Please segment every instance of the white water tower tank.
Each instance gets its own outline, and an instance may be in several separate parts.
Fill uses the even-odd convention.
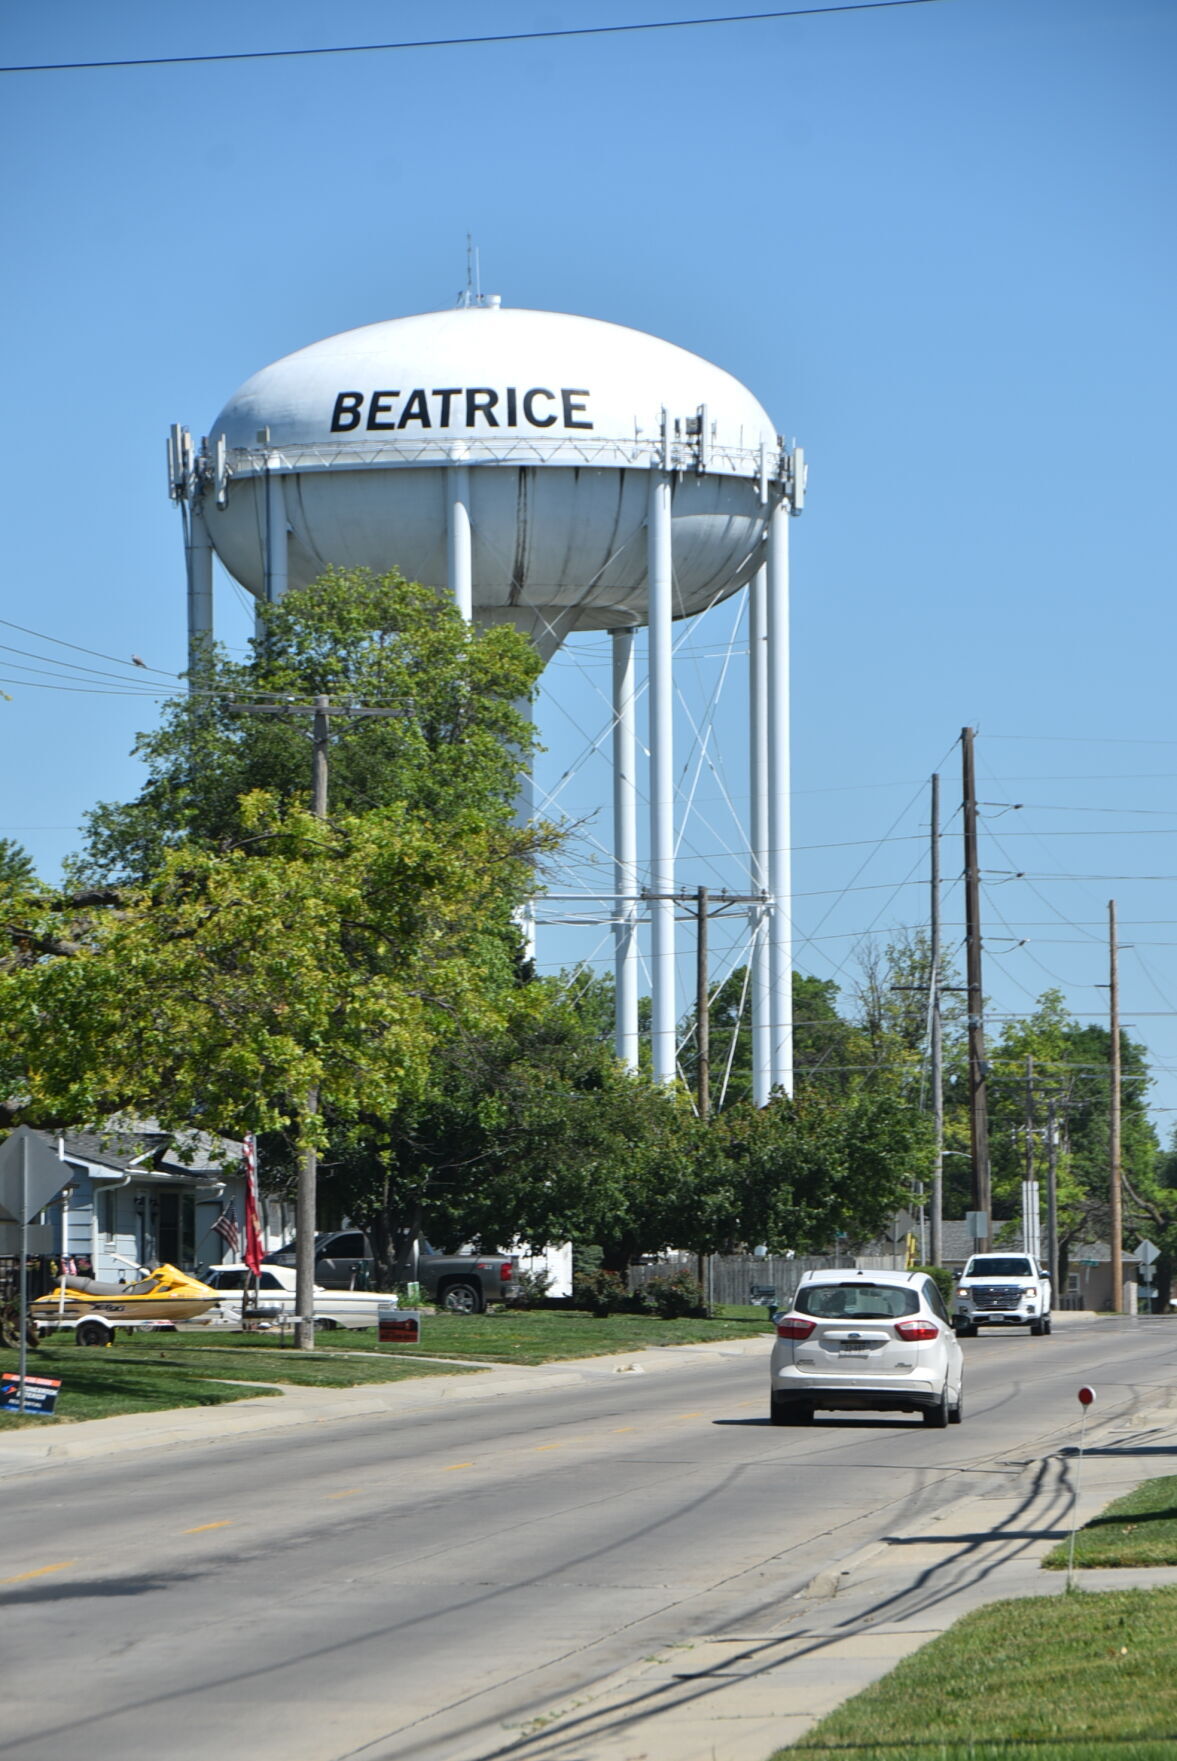
[[[632,626],[646,621],[648,472],[669,466],[673,471],[674,617],[690,615],[743,586],[759,563],[767,512],[767,479],[778,473],[781,443],[766,412],[742,383],[702,358],[648,334],[594,319],[483,303],[371,324],[315,343],[259,371],[236,392],[210,426],[204,469],[217,483],[202,505],[211,543],[232,577],[262,600],[313,580],[328,566],[398,569],[409,579],[453,588],[454,496],[469,522],[468,588],[473,615],[482,622],[508,619],[533,635],[548,654],[568,631]]]

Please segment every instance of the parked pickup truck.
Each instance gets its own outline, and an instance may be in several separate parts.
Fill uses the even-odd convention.
[[[1027,1325],[1032,1335],[1040,1336],[1051,1333],[1052,1291],[1046,1268],[1032,1256],[1020,1253],[985,1253],[971,1256],[955,1289],[954,1326],[959,1336],[975,1337],[980,1326]]]
[[[407,1254],[393,1266],[392,1283],[418,1281],[427,1300],[452,1313],[480,1313],[489,1301],[508,1302],[518,1296],[515,1259],[498,1253],[445,1255],[436,1252],[427,1242],[421,1241],[415,1274]],[[376,1259],[367,1236],[352,1229],[318,1234],[315,1241],[315,1282],[324,1289],[344,1290],[369,1287],[375,1279]],[[295,1243],[291,1242],[265,1257],[269,1263],[294,1267]]]

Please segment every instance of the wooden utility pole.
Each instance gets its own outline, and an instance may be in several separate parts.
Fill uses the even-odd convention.
[[[315,1346],[314,1303],[315,1246],[317,1219],[317,1151],[308,1144],[303,1150],[298,1172],[296,1195],[296,1306],[295,1346],[309,1351]],[[329,697],[320,694],[314,699],[312,731],[312,813],[319,819],[326,819],[328,802]],[[309,1118],[317,1114],[319,1101],[318,1088],[308,1091],[304,1115]]]
[[[1121,1075],[1121,1057],[1119,1009],[1117,919],[1115,900],[1109,902],[1110,1051],[1110,1145],[1109,1242],[1111,1257],[1111,1305],[1113,1313],[1123,1313],[1122,1249],[1123,1245],[1122,1202]]]
[[[931,885],[930,914],[930,1039],[934,1158],[932,1184],[930,1264],[939,1266],[943,1258],[943,1159],[944,1143],[941,984],[940,859],[940,777],[935,773],[931,779],[931,854],[930,863]]]
[[[974,1251],[988,1251],[991,1237],[991,1196],[987,1109],[987,1068],[985,1060],[975,777],[973,729],[962,729],[962,762],[966,924],[966,968],[969,1080],[969,1101],[974,1209],[985,1216],[984,1234],[974,1242]]]
[[[1041,1257],[1040,1227],[1038,1191],[1035,1175],[1034,1146],[1035,1115],[1034,1098],[1034,1066],[1032,1054],[1026,1057],[1025,1117],[1025,1159],[1023,1183],[1023,1247],[1026,1252],[1034,1255],[1036,1259]]]
[[[317,1223],[317,1152],[310,1146],[304,1148],[298,1171],[296,1190],[295,1328],[293,1341],[299,1350],[314,1349],[314,1296],[315,1242]],[[317,695],[312,705],[288,703],[274,704],[235,703],[228,706],[236,712],[266,715],[312,714],[312,775],[311,803],[313,816],[325,820],[328,809],[330,717],[333,713],[355,718],[391,718],[404,713],[398,709],[370,708],[354,705],[332,711],[328,695]],[[319,1091],[315,1087],[308,1091],[304,1105],[306,1118],[318,1113]]]
[[[696,895],[697,917],[696,1033],[697,1037],[697,1106],[700,1119],[707,1120],[710,1114],[710,1010],[709,987],[709,889],[705,886],[698,886]]]
[[[1057,1189],[1057,1126],[1054,1096],[1048,1102],[1047,1142],[1048,1153],[1047,1232],[1047,1263],[1049,1268],[1052,1290],[1052,1300],[1056,1308],[1060,1307]]]

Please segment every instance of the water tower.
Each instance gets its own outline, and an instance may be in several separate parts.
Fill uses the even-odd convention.
[[[752,991],[754,1094],[762,1105],[774,1086],[792,1087],[787,517],[801,510],[805,472],[800,450],[789,452],[764,409],[742,384],[710,362],[651,335],[581,316],[504,308],[494,296],[450,309],[372,324],[317,342],[259,371],[230,398],[197,451],[186,428],[175,427],[169,442],[169,485],[185,516],[190,646],[213,633],[212,555],[264,605],[333,566],[389,570],[450,591],[464,615],[481,623],[508,621],[532,637],[547,661],[571,631],[608,630],[613,644],[612,754],[614,923],[618,1056],[637,1065],[638,920],[649,921],[653,1069],[660,1081],[675,1077],[675,858],[672,625],[748,586],[750,596],[749,763],[752,803],[748,856],[753,885]],[[634,629],[648,625],[648,859],[639,870]]]

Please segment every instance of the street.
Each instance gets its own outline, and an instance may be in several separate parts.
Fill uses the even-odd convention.
[[[958,1501],[1026,1489],[1024,1529],[1064,1529],[1069,1514],[1080,1383],[1096,1386],[1098,1440],[1132,1439],[1134,1417],[1171,1401],[1177,1330],[1170,1322],[1063,1318],[1050,1339],[1032,1339],[1021,1329],[966,1341],[965,1424],[939,1432],[910,1417],[824,1415],[810,1428],[773,1428],[766,1422],[768,1341],[667,1351],[643,1369],[586,1361],[554,1387],[478,1391],[466,1377],[460,1397],[274,1431],[13,1470],[5,1480],[2,1582],[6,1695],[0,1754],[14,1761],[59,1761],[75,1752],[130,1761],[246,1754],[254,1761],[470,1760],[655,1754],[641,1734],[658,1710],[658,1689],[610,1694],[641,1662],[682,1646],[682,1665],[657,1679],[715,1688],[715,1648],[773,1643],[813,1609],[831,1575],[875,1544],[933,1522]],[[1136,1478],[1171,1471],[1171,1451],[1139,1451]],[[577,1719],[598,1701],[618,1709],[588,1726]]]

